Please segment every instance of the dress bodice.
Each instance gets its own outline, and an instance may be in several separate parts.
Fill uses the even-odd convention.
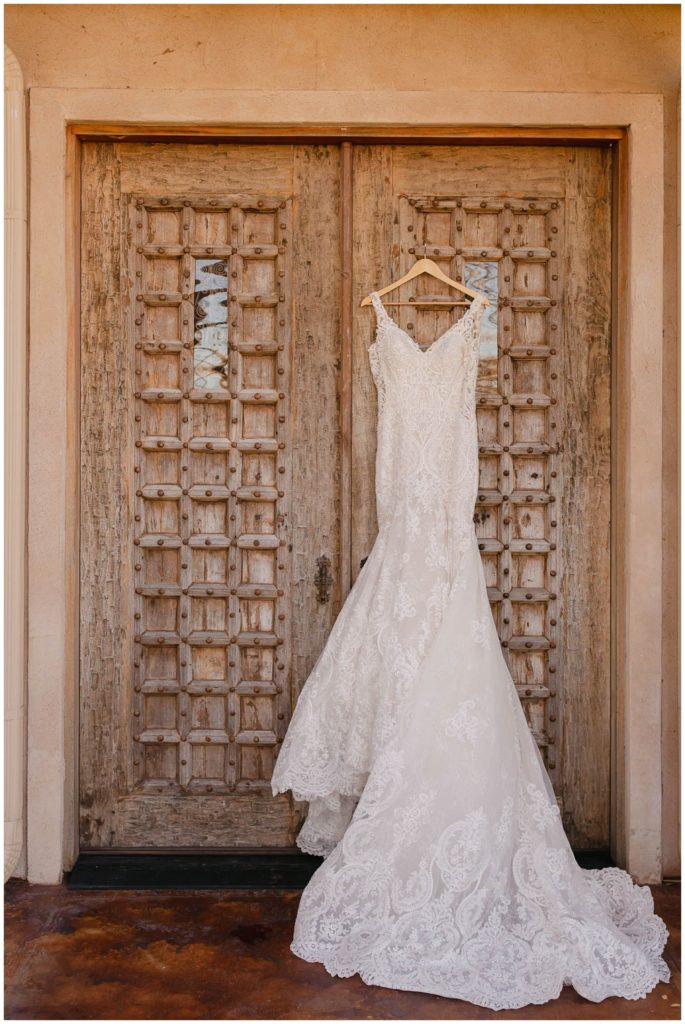
[[[376,337],[369,349],[371,370],[378,392],[378,417],[376,467],[376,494],[379,531],[399,514],[405,517],[411,533],[418,535],[425,516],[445,516],[452,529],[461,532],[471,526],[478,482],[478,470],[475,401],[479,348],[479,326],[485,300],[479,293],[463,316],[450,327],[425,351],[387,314],[377,293],[373,291],[371,298],[377,317]]]

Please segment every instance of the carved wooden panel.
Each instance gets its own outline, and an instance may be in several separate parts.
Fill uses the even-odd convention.
[[[528,720],[556,790],[571,840],[577,848],[608,848],[609,796],[609,413],[610,182],[608,154],[598,150],[473,147],[368,147],[358,147],[355,166],[355,212],[366,217],[355,221],[355,255],[359,251],[364,280],[357,280],[356,303],[370,290],[404,274],[418,257],[429,256],[449,275],[485,292],[491,301],[482,322],[477,404],[480,486],[474,518],[493,613],[507,660]],[[359,390],[353,417],[357,472],[353,480],[353,515],[360,524],[354,568],[369,549],[377,527],[371,506],[375,445],[370,438],[376,413],[366,351],[376,325],[366,308],[355,314],[354,378]],[[392,308],[392,315],[422,347],[441,334],[459,313],[454,307],[422,307],[421,299],[454,298],[454,293],[424,275],[388,298],[417,305]]]
[[[133,339],[136,356],[134,501],[135,607],[132,783],[143,788],[165,786],[208,792],[267,787],[288,707],[289,626],[285,596],[289,570],[286,534],[290,497],[289,407],[290,285],[288,250],[291,233],[290,198],[233,195],[223,196],[138,196],[130,201]],[[203,306],[211,297],[223,319],[217,347],[201,364],[194,356],[202,341]],[[207,292],[212,279],[219,281],[219,291]]]
[[[81,746],[82,845],[86,846],[280,846],[292,844],[302,810],[287,796],[271,797],[270,777],[297,693],[335,616],[331,604],[316,601],[316,557],[337,555],[335,389],[336,289],[322,283],[338,260],[337,158],[320,151],[310,177],[307,147],[163,147],[154,161],[147,146],[85,145],[83,166],[83,484]],[[308,348],[306,367],[292,371],[301,336],[293,338],[293,308]],[[311,179],[318,188],[304,215],[293,225],[293,209]],[[316,529],[301,537],[301,515],[293,517],[293,506],[306,504]],[[294,427],[292,408],[305,406],[312,394],[312,379],[321,392]],[[319,471],[318,494],[301,466]],[[220,185],[239,176],[244,187],[225,192]],[[293,277],[309,307],[294,304]],[[333,430],[321,431],[323,407],[328,409]]]

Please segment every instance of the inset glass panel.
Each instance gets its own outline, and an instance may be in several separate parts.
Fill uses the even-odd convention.
[[[196,388],[219,389],[228,389],[228,362],[227,261],[208,258],[197,258],[195,263],[194,308],[194,383]]]
[[[464,284],[486,295],[491,304],[483,311],[480,328],[480,361],[478,375],[478,387],[483,390],[490,389],[497,391],[498,326],[497,322],[498,306],[498,261],[476,261],[464,263]]]

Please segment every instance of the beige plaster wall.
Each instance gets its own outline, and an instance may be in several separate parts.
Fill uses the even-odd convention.
[[[677,316],[678,167],[679,9],[678,5],[408,5],[293,5],[6,5],[5,38],[20,62],[27,88],[53,87],[264,91],[271,94],[299,90],[330,92],[369,90],[515,90],[526,93],[563,91],[656,93],[663,96],[666,126],[665,167],[665,254],[663,461],[664,491],[662,523],[664,582],[663,604],[664,874],[678,873],[678,590],[678,438],[679,434]],[[521,124],[525,124],[525,104],[521,104]]]
[[[10,5],[6,6],[6,41],[19,59],[27,86],[149,87],[313,90],[422,89],[473,88],[533,91],[654,91],[675,96],[678,82],[678,7],[674,5],[376,5]]]

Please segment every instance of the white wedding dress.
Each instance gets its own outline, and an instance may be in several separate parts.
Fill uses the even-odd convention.
[[[671,975],[661,955],[669,933],[654,911],[651,893],[619,869],[581,870],[569,847],[552,787],[504,659],[489,603],[473,522],[478,476],[475,398],[482,296],[425,352],[387,315],[376,292],[372,294],[378,329],[369,353],[379,399],[376,483],[378,536],[299,698],[271,779],[274,794],[288,790],[310,805],[297,841],[302,850],[326,857],[302,893],[291,950],[303,959],[322,963],[332,976],[360,975],[366,983],[463,999],[491,1009],[516,1008],[556,998],[566,983],[594,1002],[614,995],[638,999]]]

